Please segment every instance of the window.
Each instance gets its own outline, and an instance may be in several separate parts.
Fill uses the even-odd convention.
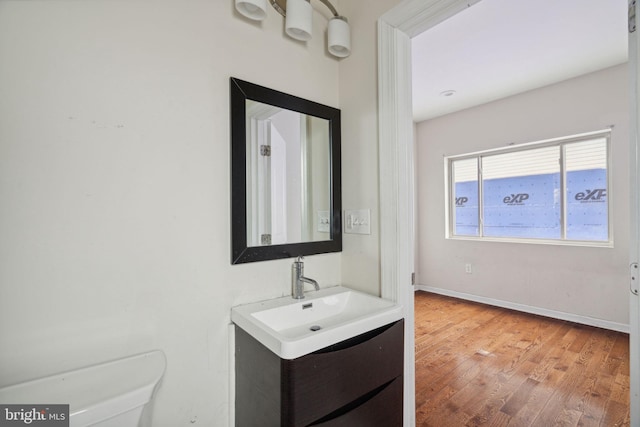
[[[609,215],[608,153],[609,149],[610,130],[527,144],[519,146],[445,158],[448,175],[448,237],[471,238],[481,238],[489,240],[510,240],[540,242],[570,242],[609,246],[611,242]]]

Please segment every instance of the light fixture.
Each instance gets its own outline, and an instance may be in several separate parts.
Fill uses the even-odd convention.
[[[341,16],[336,16],[330,20],[328,26],[328,49],[331,54],[338,57],[348,57],[351,51],[350,29],[346,18]]]
[[[267,0],[235,0],[235,6],[237,11],[246,17],[255,20],[263,20],[266,16]]]
[[[313,11],[310,0],[268,0],[273,8],[285,18],[285,31],[288,36],[301,41],[309,41],[312,37],[312,19]],[[334,56],[342,58],[350,55],[351,51],[350,28],[346,18],[340,15],[332,4],[327,0],[318,0],[330,10],[333,16],[329,21],[327,30],[328,50]],[[266,0],[235,0],[235,5],[238,12],[250,19],[257,20],[262,20],[266,18]]]
[[[286,33],[291,37],[298,40],[307,41],[311,39],[312,23],[312,17],[313,11],[309,0],[287,0],[286,4],[285,29]]]

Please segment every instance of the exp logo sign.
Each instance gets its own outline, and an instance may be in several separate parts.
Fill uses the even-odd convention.
[[[468,197],[462,196],[461,197],[457,197],[455,200],[455,204],[457,207],[461,207],[465,205],[466,202],[468,202]]]
[[[529,199],[529,194],[527,193],[519,193],[517,194],[511,194],[510,196],[506,196],[503,200],[504,205],[505,204],[514,205],[523,205],[525,200]]]
[[[577,193],[574,197],[576,201],[585,202],[601,202],[605,200],[601,200],[607,196],[607,189],[595,189],[591,190],[587,189],[583,192]]]

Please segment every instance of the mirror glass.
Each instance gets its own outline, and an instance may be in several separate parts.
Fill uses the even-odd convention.
[[[329,121],[324,119],[251,100],[246,100],[247,184],[247,245],[251,247],[326,240],[330,240],[329,216],[330,202],[330,166]]]
[[[340,190],[340,110],[237,79],[231,78],[232,209],[232,264],[331,252],[341,251]]]

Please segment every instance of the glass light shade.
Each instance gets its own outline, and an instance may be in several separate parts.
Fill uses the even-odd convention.
[[[307,41],[311,39],[312,35],[312,7],[308,1],[304,0],[287,0],[286,8],[285,29],[286,33],[291,37],[298,40]]]
[[[331,54],[337,57],[346,57],[350,55],[351,49],[350,27],[345,17],[334,17],[329,21],[328,28],[328,49]]]
[[[266,16],[267,0],[235,0],[235,6],[237,11],[244,16],[250,19],[255,20],[263,20]]]

